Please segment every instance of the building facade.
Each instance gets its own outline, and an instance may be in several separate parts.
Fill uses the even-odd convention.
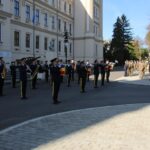
[[[89,60],[92,61],[97,58],[98,59],[102,59],[103,55],[102,32],[102,0],[0,0],[0,56],[3,56],[6,62],[14,61],[23,57],[32,57],[30,56],[39,57],[42,61],[46,60],[50,60],[55,57],[59,57],[61,59]],[[68,43],[64,43],[64,32],[67,31],[69,36]],[[68,49],[65,52],[65,47]]]

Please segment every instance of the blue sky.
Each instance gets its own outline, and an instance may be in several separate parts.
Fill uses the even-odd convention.
[[[147,32],[146,26],[147,27],[149,23],[150,25],[150,0],[103,0],[103,32],[104,40],[106,40],[111,39],[112,35],[113,28],[113,24],[117,21],[116,20],[117,17],[123,15],[121,14],[125,14],[130,23],[130,27],[134,29],[132,29],[133,35],[135,37],[139,37],[144,40],[144,39]]]

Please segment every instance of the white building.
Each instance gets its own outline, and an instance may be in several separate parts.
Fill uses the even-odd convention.
[[[67,59],[86,60],[102,59],[103,55],[102,32],[102,0],[0,0],[0,56],[3,56],[5,61],[8,62],[24,57],[33,56],[37,57],[40,56],[42,60],[50,60],[55,57],[58,57],[64,60],[66,59],[65,47],[64,40],[64,33],[66,29],[69,34],[69,40],[67,46]]]

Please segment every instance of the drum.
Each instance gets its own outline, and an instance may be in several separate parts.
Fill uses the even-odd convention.
[[[63,76],[64,76],[66,71],[64,67],[62,68],[60,68],[60,75]]]

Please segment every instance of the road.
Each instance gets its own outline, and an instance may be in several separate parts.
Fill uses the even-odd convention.
[[[115,82],[114,80],[119,77],[123,75],[123,71],[113,71],[111,74],[111,80],[110,84],[106,83],[104,87],[99,86],[98,90],[93,88],[93,81],[87,82],[86,87],[86,93],[80,93],[79,85],[74,81],[69,89],[64,82],[62,85],[60,90],[59,99],[63,102],[58,105],[52,105],[51,89],[49,85],[43,81],[38,81],[38,90],[31,90],[31,85],[32,84],[28,83],[28,92],[27,90],[28,100],[26,101],[21,101],[19,95],[19,84],[17,89],[11,89],[11,85],[7,84],[4,89],[5,93],[5,97],[0,97],[0,130],[4,129],[13,125],[38,117],[53,114],[60,112],[63,112],[71,110],[75,110],[79,109],[97,107],[102,106],[126,104],[139,103],[150,103],[150,98],[149,86],[134,85]]]

